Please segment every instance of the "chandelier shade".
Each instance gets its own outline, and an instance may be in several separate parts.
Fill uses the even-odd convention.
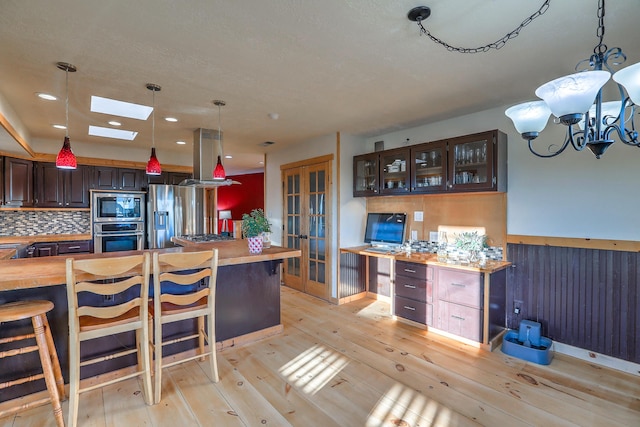
[[[545,128],[551,113],[550,109],[544,101],[531,101],[511,107],[505,111],[505,115],[512,120],[517,131],[522,134],[536,133],[535,136]]]
[[[623,86],[626,90],[629,97],[634,104],[640,105],[640,62],[620,70],[613,75],[613,80]]]
[[[77,169],[77,160],[71,148],[69,136],[69,122],[68,118],[69,114],[68,80],[68,73],[77,71],[76,67],[71,64],[62,62],[56,64],[58,69],[65,71],[65,126],[66,132],[62,147],[61,149],[56,157],[56,167],[62,169]]]
[[[606,71],[589,71],[574,74],[559,78],[540,86],[535,92],[536,96],[544,100],[553,114],[562,120],[564,116],[580,114],[586,113],[592,105],[601,88],[610,79],[610,73]]]

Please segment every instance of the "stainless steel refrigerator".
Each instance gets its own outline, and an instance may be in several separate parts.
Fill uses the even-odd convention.
[[[171,241],[171,237],[206,233],[208,229],[207,224],[206,188],[171,185],[153,185],[149,185],[147,201],[147,244],[150,249],[176,246]]]

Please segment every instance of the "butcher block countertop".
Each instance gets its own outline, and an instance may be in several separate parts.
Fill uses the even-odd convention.
[[[273,247],[266,249],[260,254],[249,254],[247,240],[233,240],[221,242],[201,243],[188,247],[184,247],[138,251],[115,252],[99,254],[85,254],[4,260],[0,260],[0,291],[34,288],[57,285],[65,283],[65,258],[84,259],[98,257],[113,257],[138,254],[142,252],[187,252],[210,249],[215,247],[219,249],[219,266],[236,265],[267,261],[279,260],[301,256],[301,251],[287,248]]]
[[[382,253],[365,251],[371,246],[358,246],[360,247],[341,248],[341,252],[349,252],[367,256],[391,258],[397,261],[401,261],[445,267],[486,273],[493,273],[509,267],[512,263],[507,261],[487,260],[485,266],[481,266],[476,263],[461,264],[459,263],[446,263],[438,262],[436,254],[430,253],[421,253],[413,252],[409,254],[402,252],[392,252]]]

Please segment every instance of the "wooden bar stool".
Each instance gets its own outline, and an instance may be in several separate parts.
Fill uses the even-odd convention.
[[[46,313],[54,308],[54,304],[49,301],[36,300],[32,301],[19,301],[0,305],[0,324],[30,318],[32,322],[34,333],[0,339],[0,344],[5,344],[35,338],[36,346],[26,346],[0,352],[0,359],[7,357],[26,354],[31,352],[38,351],[42,367],[44,373],[10,381],[0,384],[0,390],[16,385],[37,380],[44,379],[49,393],[49,397],[6,410],[0,413],[0,417],[49,402],[52,404],[55,419],[58,426],[64,426],[60,400],[65,398],[64,383],[56,351],[47,318]]]
[[[151,307],[154,325],[154,403],[158,404],[161,398],[162,368],[197,359],[203,360],[208,354],[213,382],[219,382],[216,354],[215,323],[215,300],[218,258],[218,249],[208,251],[176,253],[153,254],[154,297]],[[164,364],[162,358],[163,346],[198,338],[198,354]],[[193,318],[197,319],[198,332],[163,342],[162,328],[165,324]],[[185,290],[178,290],[162,292],[161,285],[165,281]],[[209,346],[208,351],[205,350],[205,340]],[[205,316],[207,320],[207,332],[205,328]]]
[[[70,383],[68,425],[72,427],[76,425],[78,413],[79,394],[84,392],[138,376],[142,376],[144,399],[147,404],[152,404],[151,371],[149,337],[149,320],[148,303],[150,271],[150,255],[146,253],[142,255],[76,260],[70,258],[66,260],[67,293],[69,308]],[[137,357],[137,368],[135,372],[83,388],[80,387],[80,367],[102,362],[135,353]],[[81,360],[80,343],[97,338],[116,335],[127,331],[135,331],[136,348],[122,350],[113,354]],[[125,302],[109,306],[102,306],[96,301],[102,301],[104,296],[126,295]],[[79,302],[79,294],[85,298]]]

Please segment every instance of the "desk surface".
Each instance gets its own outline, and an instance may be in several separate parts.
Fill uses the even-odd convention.
[[[353,253],[365,256],[389,258],[399,261],[411,262],[413,263],[424,264],[470,271],[476,271],[488,273],[493,273],[511,266],[511,262],[503,261],[487,260],[485,266],[481,266],[476,263],[461,264],[459,263],[448,263],[438,262],[436,254],[430,253],[422,253],[412,252],[408,254],[405,252],[392,252],[382,253],[365,251],[370,246],[360,246],[356,247],[342,248],[339,251],[344,252]]]

